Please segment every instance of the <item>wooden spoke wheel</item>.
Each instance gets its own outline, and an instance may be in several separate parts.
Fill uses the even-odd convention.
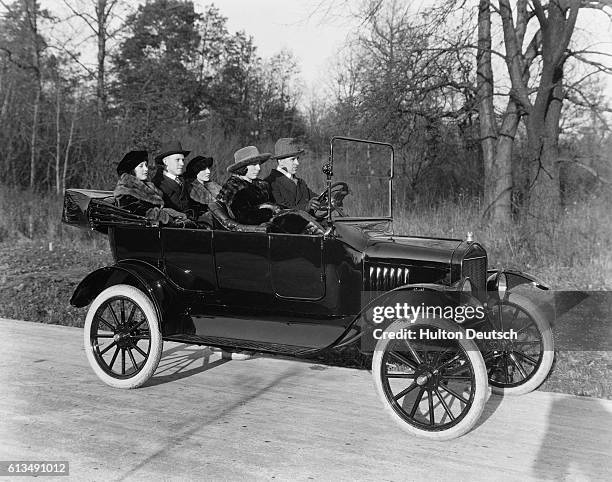
[[[412,323],[402,320],[396,321],[387,328],[384,333],[412,333],[413,339],[388,339],[383,336],[377,343],[373,359],[372,372],[379,397],[395,422],[407,432],[427,439],[444,440],[456,438],[466,433],[474,427],[481,415],[488,395],[487,379],[484,361],[473,340],[466,339],[464,330],[447,320],[422,319]],[[432,339],[437,336],[444,339]]]
[[[485,340],[479,343],[487,368],[489,383],[494,393],[509,395],[521,395],[531,392],[544,382],[552,367],[554,358],[554,342],[551,326],[539,309],[525,297],[511,293],[489,304],[487,329],[502,333],[509,333],[512,337],[506,340]]]
[[[118,388],[136,388],[144,384],[154,373],[161,357],[163,343],[157,313],[151,300],[139,289],[128,285],[116,285],[106,289],[99,294],[90,307],[85,321],[84,340],[86,354],[91,367],[99,378],[109,385]]]

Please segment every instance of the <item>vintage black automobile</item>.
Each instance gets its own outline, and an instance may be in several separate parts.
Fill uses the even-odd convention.
[[[84,342],[88,359],[97,377],[114,388],[136,388],[148,381],[159,364],[164,340],[211,346],[228,351],[239,350],[308,358],[352,343],[372,356],[372,372],[379,398],[393,419],[409,433],[441,441],[465,434],[478,422],[490,389],[503,394],[524,394],[538,387],[548,375],[553,362],[553,336],[545,313],[516,289],[520,285],[539,291],[548,288],[532,277],[517,271],[488,269],[486,249],[470,239],[448,239],[398,235],[393,233],[393,147],[384,143],[337,137],[331,140],[329,163],[322,167],[327,188],[319,195],[323,205],[318,217],[323,234],[294,234],[243,226],[229,220],[223,206],[215,205],[215,229],[160,226],[116,207],[109,191],[66,190],[63,222],[107,233],[115,262],[88,275],[76,289],[70,301],[76,307],[90,306],[85,320]],[[347,215],[357,209],[365,211],[360,217]],[[411,317],[408,306],[423,309]],[[469,310],[480,316],[465,317]]]

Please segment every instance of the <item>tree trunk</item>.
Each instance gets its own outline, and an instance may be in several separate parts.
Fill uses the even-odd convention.
[[[102,119],[105,115],[106,105],[105,74],[106,39],[106,30],[107,16],[109,12],[106,11],[107,4],[107,0],[98,0],[96,9],[97,19],[97,41],[98,45],[97,60],[97,86],[96,90],[98,114]]]
[[[56,89],[57,89],[56,96],[56,142],[55,165],[55,179],[56,193],[60,194],[61,190],[60,181],[60,161],[61,151],[60,153],[61,145],[60,122],[61,106],[60,83],[58,78]]]
[[[41,88],[39,83],[36,92],[36,96],[34,106],[34,111],[32,123],[31,144],[30,169],[30,177],[29,184],[30,188],[33,188],[35,184],[36,158],[37,150],[37,142],[38,120],[39,109],[41,94]]]
[[[70,128],[69,135],[66,147],[63,167],[62,178],[62,192],[66,189],[66,183],[67,171],[69,159],[69,154],[72,144],[74,131],[78,109],[79,99],[77,96],[74,101],[71,124]]]
[[[511,199],[512,177],[511,161],[512,145],[518,122],[518,117],[514,102],[509,103],[505,119],[499,137],[498,133],[493,100],[493,88],[494,82],[491,61],[491,23],[490,0],[481,0],[479,4],[478,23],[477,82],[481,145],[483,154],[484,170],[484,215],[499,223],[509,223],[511,219]]]
[[[573,33],[580,5],[580,0],[570,0],[566,2],[551,0],[548,6],[548,17],[540,26],[542,33],[542,72],[536,98],[526,120],[530,158],[532,168],[529,197],[529,215],[538,219],[548,216],[560,206],[560,191],[558,155],[559,124],[563,98],[563,71],[566,58],[566,50]]]

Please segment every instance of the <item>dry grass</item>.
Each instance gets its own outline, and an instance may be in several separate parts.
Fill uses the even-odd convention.
[[[395,223],[395,232],[413,235],[465,238],[467,231],[473,232],[475,240],[479,241],[488,251],[490,267],[513,267],[534,274],[557,289],[576,289],[601,290],[612,289],[612,213],[610,201],[605,198],[593,198],[580,204],[574,204],[558,212],[554,219],[522,222],[511,226],[503,226],[482,222],[480,204],[471,200],[461,199],[454,203],[444,202],[435,205],[417,206],[405,211]]]

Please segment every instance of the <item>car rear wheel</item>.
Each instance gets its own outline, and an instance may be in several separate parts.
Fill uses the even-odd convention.
[[[506,297],[489,304],[489,316],[488,329],[513,335],[507,340],[485,340],[480,345],[487,368],[488,377],[493,393],[505,395],[521,395],[533,391],[545,381],[552,367],[554,359],[554,340],[551,326],[539,309],[525,297],[510,292]]]
[[[471,430],[480,418],[488,395],[486,368],[481,355],[474,341],[465,338],[465,331],[447,320],[435,319],[420,319],[413,323],[403,320],[396,321],[389,326],[378,340],[373,358],[372,371],[377,392],[387,411],[395,422],[404,430],[414,435],[433,440],[449,440],[460,436]],[[391,333],[404,335],[403,339],[390,339]]]
[[[120,284],[110,287],[101,292],[92,303],[87,314],[84,329],[84,340],[86,356],[93,370],[101,380],[112,387],[128,389],[140,387],[153,375],[160,361],[163,345],[157,313],[151,300],[140,290],[132,286]]]

